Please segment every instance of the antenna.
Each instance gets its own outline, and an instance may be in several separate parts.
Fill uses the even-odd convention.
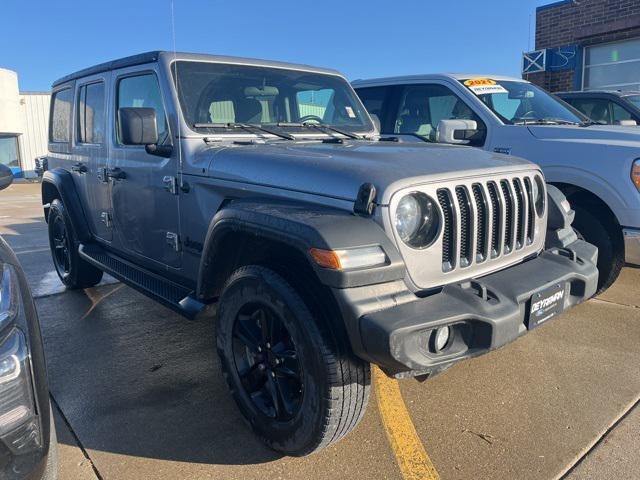
[[[179,83],[177,73],[177,61],[176,38],[175,21],[174,4],[174,0],[170,0],[171,26],[173,49],[174,59],[173,64],[176,92],[179,102]],[[176,131],[178,142],[178,158],[179,170],[178,174],[180,181],[180,187],[183,187],[183,172],[182,149],[181,141],[182,139],[180,117],[181,119],[181,108],[177,104],[176,113],[176,123],[177,131]]]

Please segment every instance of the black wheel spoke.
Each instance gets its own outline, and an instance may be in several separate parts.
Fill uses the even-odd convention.
[[[275,376],[269,375],[267,381],[265,385],[270,395],[273,406],[275,413],[276,418],[280,418],[284,417],[288,412],[284,400],[281,388],[277,379]]]
[[[273,353],[280,359],[288,359],[295,360],[297,359],[297,355],[294,349],[290,348],[283,342],[277,342],[272,348]]]
[[[298,380],[299,380],[299,374],[290,368],[284,365],[285,364],[279,364],[281,365],[276,366],[274,370],[275,370],[277,376],[279,376],[291,378]]]
[[[271,342],[271,328],[270,324],[271,322],[269,317],[262,308],[256,311],[253,316],[257,322],[261,330],[261,339],[264,344],[267,344]]]
[[[244,319],[238,318],[234,330],[234,336],[239,340],[246,346],[253,351],[257,351],[259,346],[260,342],[251,330],[248,324],[249,319]]]

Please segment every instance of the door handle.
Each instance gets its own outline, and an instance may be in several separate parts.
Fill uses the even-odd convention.
[[[116,166],[115,168],[110,168],[106,169],[106,176],[108,179],[121,180],[126,179],[126,173]]]
[[[73,172],[77,172],[81,174],[87,173],[88,170],[86,166],[82,163],[75,163],[71,168],[71,169]]]

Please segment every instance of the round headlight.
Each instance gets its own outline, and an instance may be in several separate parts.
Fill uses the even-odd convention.
[[[403,197],[398,204],[395,215],[395,228],[403,242],[413,248],[420,249],[430,246],[437,237],[439,229],[439,214],[438,209],[434,201],[425,194],[420,192],[414,192]]]
[[[533,200],[536,212],[538,216],[542,216],[544,214],[546,201],[544,183],[540,176],[536,176],[532,185],[532,190]]]

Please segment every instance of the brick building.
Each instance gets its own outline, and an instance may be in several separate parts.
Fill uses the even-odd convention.
[[[551,91],[582,90],[640,90],[640,0],[565,0],[538,7],[536,13],[535,52],[526,53],[523,58],[523,77]]]

